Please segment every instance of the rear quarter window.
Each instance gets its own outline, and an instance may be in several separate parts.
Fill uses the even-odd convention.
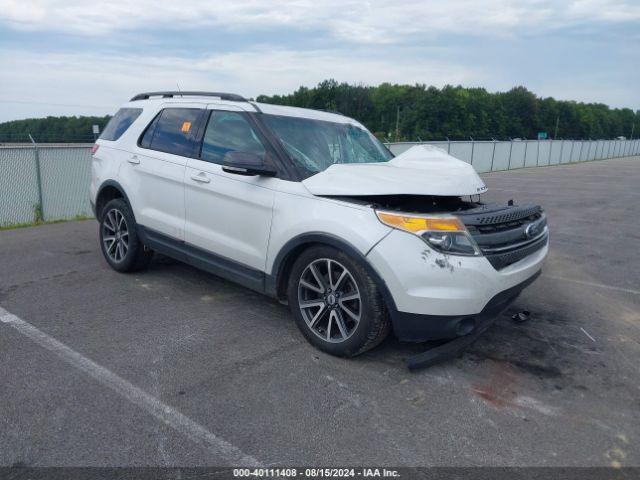
[[[113,141],[118,140],[140,115],[144,109],[138,108],[123,108],[118,110],[108,123],[99,139]]]

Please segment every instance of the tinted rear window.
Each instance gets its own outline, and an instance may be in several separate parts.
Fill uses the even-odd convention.
[[[198,121],[203,111],[199,109],[175,108],[169,108],[162,111],[151,123],[145,132],[140,142],[141,147],[184,156],[192,156],[196,145],[195,140]]]
[[[138,117],[142,112],[142,108],[123,108],[118,110],[108,123],[99,139],[114,141],[120,138],[124,133]]]

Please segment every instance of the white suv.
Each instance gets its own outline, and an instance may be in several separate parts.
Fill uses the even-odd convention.
[[[302,333],[314,346],[335,355],[354,356],[379,344],[392,329],[400,340],[418,342],[437,339],[451,339],[483,330],[539,273],[549,247],[545,214],[538,205],[490,205],[479,202],[486,186],[471,166],[432,146],[415,146],[396,158],[356,120],[334,113],[251,102],[235,94],[196,92],[157,92],[138,94],[115,114],[94,147],[90,193],[99,226],[100,245],[106,261],[117,271],[128,272],[148,266],[154,251],[162,253],[283,301],[287,301]]]

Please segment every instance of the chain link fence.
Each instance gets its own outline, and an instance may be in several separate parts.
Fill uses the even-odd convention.
[[[92,216],[88,192],[90,176],[91,144],[22,144],[18,145],[0,145],[0,227],[14,225]],[[414,145],[427,144],[442,148],[453,156],[471,164],[481,173],[486,172],[540,166],[555,165],[640,154],[640,140],[597,140],[589,141],[557,140],[514,140],[510,141],[452,141],[391,143],[387,145],[396,156]]]
[[[4,226],[70,219],[92,215],[89,199],[89,187],[91,152],[91,144],[55,145],[0,145],[0,227]]]
[[[636,155],[640,154],[640,139],[630,140],[522,140],[500,141],[444,141],[387,143],[393,154],[398,155],[415,145],[427,144],[435,146],[445,150],[451,155],[472,165],[480,173],[529,167],[556,165],[595,160]]]

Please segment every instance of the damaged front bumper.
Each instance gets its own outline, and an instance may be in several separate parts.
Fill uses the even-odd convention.
[[[367,256],[368,260],[384,280],[390,297],[387,301],[395,334],[402,341],[417,342],[450,339],[473,334],[481,330],[512,302],[522,290],[538,276],[548,251],[548,239],[537,251],[497,271],[485,256],[474,257],[447,255],[438,253],[417,237],[395,229],[371,250]]]
[[[431,348],[420,354],[412,356],[406,359],[407,367],[411,370],[427,367],[456,357],[459,353],[470,345],[489,328],[497,318],[521,292],[525,287],[531,283],[540,275],[541,271],[534,275],[534,276],[522,283],[496,295],[487,305],[480,314],[469,317],[465,317],[458,319],[449,319],[445,322],[456,325],[455,324],[466,320],[472,322],[474,329],[467,334],[456,338],[441,345]],[[421,324],[418,328],[425,328]]]
[[[404,312],[395,312],[396,317],[395,322],[398,326],[396,333],[400,338],[406,341],[420,342],[430,340],[452,339],[465,336],[472,336],[485,331],[510,304],[516,299],[523,289],[535,281],[542,271],[538,270],[534,275],[526,280],[495,295],[479,313],[471,315],[447,316],[416,314],[412,314]]]

